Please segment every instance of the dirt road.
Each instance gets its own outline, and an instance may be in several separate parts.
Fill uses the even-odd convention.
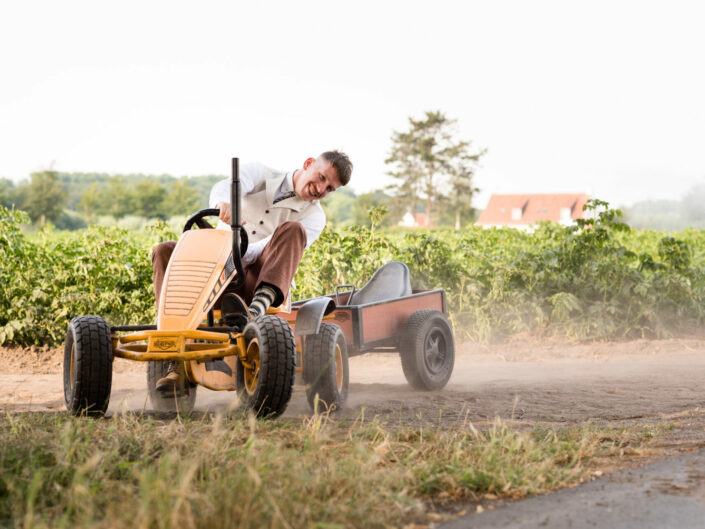
[[[484,421],[499,417],[527,423],[537,422],[570,425],[585,422],[659,421],[684,415],[697,415],[705,406],[705,339],[674,339],[670,340],[571,345],[518,341],[509,344],[488,346],[465,344],[459,346],[453,375],[445,390],[429,393],[414,392],[406,384],[397,355],[364,355],[350,359],[350,399],[342,416],[355,416],[363,410],[367,418],[377,416],[394,420],[439,422],[449,425],[458,420]],[[60,410],[64,408],[62,388],[62,350],[32,349],[0,349],[0,410]],[[143,365],[118,359],[115,365],[110,411],[149,409]],[[232,408],[236,399],[234,393],[209,391],[200,388],[195,409],[224,412]],[[285,416],[294,417],[310,413],[301,387],[297,387]]]

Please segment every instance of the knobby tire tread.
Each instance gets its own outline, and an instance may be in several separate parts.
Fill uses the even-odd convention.
[[[68,376],[65,365],[64,379],[66,403],[70,412],[76,415],[84,413],[91,414],[103,415],[108,407],[111,389],[113,356],[110,330],[103,318],[96,316],[81,316],[73,319],[70,324],[66,347],[70,346],[68,339],[72,339],[74,347],[75,376],[73,388],[66,388],[69,384]],[[70,352],[65,350],[65,363],[70,360]]]
[[[258,416],[274,418],[282,414],[286,409],[292,394],[295,375],[295,343],[293,334],[287,322],[276,316],[266,315],[258,318],[250,323],[257,325],[260,344],[260,364],[257,387],[253,395],[249,396],[244,388],[244,383],[238,374],[238,380],[246,406],[254,410]],[[252,332],[246,329],[246,336]]]
[[[450,375],[441,383],[431,383],[423,378],[425,369],[423,362],[424,341],[427,333],[423,331],[429,320],[436,318],[442,319],[444,323],[448,325],[450,341],[449,346],[451,355],[454,361],[454,349],[452,329],[444,314],[434,309],[421,309],[412,314],[407,321],[401,338],[399,347],[403,373],[412,388],[421,391],[430,391],[440,389],[445,386]],[[450,371],[452,372],[452,365]]]
[[[335,367],[335,348],[338,334],[342,332],[337,325],[322,322],[318,334],[306,336],[304,346],[303,363],[303,376],[306,387],[307,399],[311,408],[314,408],[316,393],[328,408],[341,406],[347,398],[349,374],[349,368],[347,362],[347,348],[343,337],[342,345],[344,377],[342,393],[338,392],[335,376],[335,371],[330,369]]]

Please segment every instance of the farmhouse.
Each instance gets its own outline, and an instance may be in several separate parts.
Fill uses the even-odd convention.
[[[477,224],[484,227],[499,227],[508,226],[528,230],[533,225],[541,221],[551,221],[567,225],[573,223],[576,219],[583,218],[583,207],[589,199],[589,195],[582,193],[566,194],[493,194],[485,208],[477,220]]]
[[[433,227],[433,223],[429,223],[427,226],[427,217],[425,213],[416,213],[412,215],[412,212],[407,212],[402,219],[397,225],[401,227],[411,228],[422,227]]]

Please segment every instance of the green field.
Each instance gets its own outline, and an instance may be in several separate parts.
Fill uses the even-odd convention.
[[[705,231],[692,229],[673,234],[629,229],[615,212],[597,204],[598,217],[581,229],[545,223],[532,234],[512,229],[487,229],[395,231],[355,226],[342,230],[327,229],[307,252],[297,274],[293,300],[331,293],[337,284],[363,284],[379,266],[392,259],[409,265],[413,288],[445,288],[448,294],[448,306],[457,340],[498,341],[518,332],[571,340],[664,337],[691,330],[702,323],[705,316]],[[0,343],[56,345],[62,341],[69,319],[80,314],[98,314],[115,324],[144,323],[155,319],[150,256],[151,247],[157,242],[178,237],[163,221],[152,224],[143,232],[135,233],[115,227],[94,227],[74,232],[42,231],[28,235],[21,228],[29,222],[24,212],[0,210],[0,279],[5,288],[0,293]],[[372,218],[378,221],[382,212],[373,209]]]

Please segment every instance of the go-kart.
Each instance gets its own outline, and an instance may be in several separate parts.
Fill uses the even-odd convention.
[[[295,344],[292,330],[286,321],[274,315],[276,308],[261,317],[248,321],[239,314],[225,312],[225,298],[246,281],[241,258],[247,248],[247,235],[240,222],[239,161],[234,157],[232,167],[231,202],[232,206],[231,231],[214,229],[205,219],[220,214],[217,209],[203,209],[188,219],[170,260],[165,274],[156,325],[109,326],[100,316],[78,316],[70,322],[65,343],[64,364],[64,390],[67,409],[74,414],[104,414],[109,404],[114,356],[147,363],[147,378],[150,400],[158,410],[190,412],[194,405],[198,385],[220,391],[237,391],[242,402],[260,416],[276,416],[282,414],[290,399],[295,376]],[[156,383],[166,373],[169,361],[184,362],[186,381],[184,387],[167,394],[157,391]],[[214,310],[215,303],[223,295],[222,310]]]
[[[400,352],[406,380],[417,390],[435,390],[446,386],[454,364],[453,334],[447,316],[444,290],[412,291],[407,266],[393,261],[379,269],[365,286],[358,290],[352,285],[337,286],[335,294],[270,308],[266,314],[250,321],[230,309],[238,304],[226,302],[246,280],[241,258],[247,247],[247,234],[240,222],[239,159],[233,158],[231,186],[231,231],[214,229],[205,219],[219,214],[217,209],[203,209],[188,219],[168,265],[164,279],[156,325],[109,326],[101,316],[80,316],[72,319],[67,330],[64,357],[64,392],[67,409],[74,414],[105,414],[110,400],[113,357],[147,362],[147,384],[151,402],[157,410],[191,412],[199,385],[215,391],[237,391],[242,403],[261,417],[276,417],[285,411],[292,394],[296,371],[301,372],[310,406],[314,407],[317,398],[328,410],[342,405],[347,397],[349,381],[348,356],[370,352]],[[184,363],[185,386],[167,394],[157,391],[156,386],[171,361]],[[220,310],[214,308],[221,297]]]

